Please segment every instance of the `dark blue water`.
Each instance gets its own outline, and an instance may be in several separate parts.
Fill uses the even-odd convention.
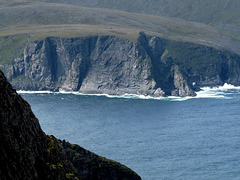
[[[43,130],[48,134],[53,134],[58,138],[63,139],[79,145],[100,155],[121,162],[134,170],[145,180],[174,179],[224,179],[240,179],[240,90],[227,90],[221,92],[223,98],[199,98],[182,101],[158,100],[111,98],[100,96],[88,96],[68,94],[21,94],[30,103],[35,114],[38,117]]]

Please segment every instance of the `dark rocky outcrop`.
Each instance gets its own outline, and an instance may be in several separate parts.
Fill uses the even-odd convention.
[[[77,167],[77,173],[84,179],[109,179],[113,180],[122,179],[137,180],[141,178],[135,174],[133,171],[131,171],[126,167],[116,162],[97,155],[88,151],[81,147],[77,145],[73,145],[67,142],[63,141],[61,141],[61,143],[62,147],[63,147],[68,159],[71,161],[74,167]]]
[[[21,98],[6,80],[2,72],[0,70],[0,163],[0,180],[13,180],[46,179],[50,179],[54,180],[59,179],[84,179],[88,180],[93,179],[109,179],[113,180],[122,179],[141,179],[138,175],[126,167],[116,162],[98,156],[78,146],[57,139],[53,136],[48,136],[42,131],[37,118],[34,115],[28,103]]]
[[[25,49],[23,54],[16,58],[12,63],[2,66],[3,71],[16,89],[27,90],[78,91],[84,93],[102,93],[122,95],[123,94],[137,94],[155,96],[194,96],[201,86],[218,86],[227,83],[240,86],[240,56],[231,52],[206,46],[185,42],[169,40],[153,36],[149,36],[141,32],[137,44],[128,40],[111,36],[95,36],[83,38],[47,38],[41,41],[29,42]]]

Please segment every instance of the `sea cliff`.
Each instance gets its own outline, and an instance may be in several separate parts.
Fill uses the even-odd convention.
[[[156,97],[165,96],[195,96],[197,91],[204,86],[218,86],[227,83],[240,86],[240,56],[232,52],[207,46],[186,42],[170,40],[154,36],[149,36],[141,31],[137,42],[132,42],[126,39],[113,36],[95,36],[80,38],[67,38],[49,37],[42,40],[32,41],[27,42],[23,52],[16,57],[9,63],[2,65],[1,68],[5,73],[8,79],[17,90],[46,90],[57,91],[61,90],[70,91],[77,91],[89,94],[93,93],[102,94],[102,93],[119,95],[126,94],[130,94],[147,95]]]

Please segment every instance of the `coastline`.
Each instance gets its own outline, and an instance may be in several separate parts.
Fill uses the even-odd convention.
[[[239,89],[240,91],[240,86],[236,86],[229,84],[225,83],[223,86],[209,87],[202,87],[200,91],[196,92],[197,96],[193,97],[189,96],[183,97],[172,96],[164,97],[155,97],[142,95],[134,94],[113,95],[107,94],[88,94],[80,93],[76,91],[61,91],[63,90],[57,91],[34,91],[18,90],[17,93],[24,94],[70,94],[86,96],[104,96],[110,98],[116,98],[135,99],[144,99],[161,100],[180,101],[184,101],[189,99],[200,98],[225,98],[224,93],[221,93],[222,91],[234,89]]]

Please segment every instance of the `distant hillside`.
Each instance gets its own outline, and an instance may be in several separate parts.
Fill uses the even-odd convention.
[[[34,1],[50,2],[54,2],[72,4],[83,6],[93,7],[97,7],[113,9],[121,10],[129,12],[134,12],[161,16],[174,17],[196,22],[204,23],[228,30],[230,34],[234,32],[236,33],[240,33],[240,13],[239,9],[240,5],[240,0],[136,0],[74,0],[36,0]]]
[[[222,32],[210,26],[198,23],[172,18],[126,12],[114,10],[97,8],[90,8],[66,4],[30,2],[21,3],[1,1],[0,6],[0,36],[6,36],[20,34],[29,34],[32,39],[44,38],[48,36],[67,37],[80,37],[92,35],[112,35],[120,37],[123,37],[135,42],[140,31],[144,31],[148,34],[175,40],[191,42],[215,47],[216,48],[224,48],[239,53],[240,39],[236,37]],[[0,41],[1,50],[7,47],[5,41]]]

